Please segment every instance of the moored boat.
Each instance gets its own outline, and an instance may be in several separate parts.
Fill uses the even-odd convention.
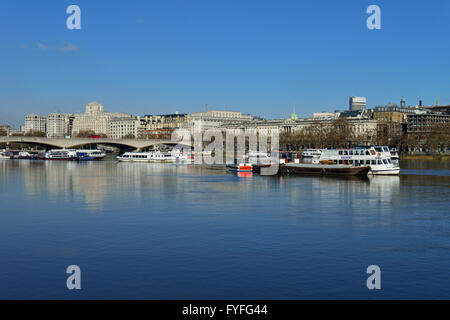
[[[5,152],[1,152],[0,155],[0,160],[6,160],[11,159],[11,155],[9,153]]]
[[[249,163],[242,163],[240,164],[233,164],[227,165],[227,167],[230,171],[237,172],[253,172],[253,165]]]
[[[44,160],[60,160],[73,161],[78,159],[76,151],[72,150],[62,149],[56,149],[48,151],[44,155]]]
[[[322,150],[320,149],[307,149],[302,152],[302,156],[303,158],[307,158],[320,157]]]
[[[358,147],[360,148],[340,149],[329,149],[323,150],[321,156],[318,158],[313,160],[313,163],[318,163],[331,162],[340,165],[365,166],[369,166],[370,168],[369,175],[398,175],[400,172],[400,168],[398,164],[391,159],[389,148],[385,147]]]
[[[354,176],[361,175],[367,175],[370,170],[370,166],[358,166],[338,164],[320,164],[292,163],[288,163],[286,164],[282,164],[279,171],[283,174],[302,174],[325,175]]]
[[[155,152],[127,152],[122,155],[117,157],[117,160],[121,162],[151,162],[168,163],[172,163],[176,162],[176,157],[169,154],[157,151]]]
[[[117,157],[116,157],[118,161],[123,162],[150,162],[150,152],[125,152],[125,153]]]
[[[76,150],[77,155],[79,159],[79,160],[90,161],[99,161],[103,160],[106,156],[106,154],[104,151],[100,150],[92,149],[93,150],[87,149],[88,150],[83,150],[79,149],[81,150]],[[80,155],[81,157],[83,159],[80,159]]]
[[[87,153],[85,152],[78,152],[77,150],[77,160],[80,161],[92,161],[95,159]]]

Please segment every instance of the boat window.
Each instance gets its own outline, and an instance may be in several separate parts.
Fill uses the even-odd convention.
[[[370,155],[370,153],[367,149],[365,153],[366,155]]]
[[[344,155],[348,155],[348,151],[346,149],[344,152]]]
[[[353,151],[351,149],[349,152],[349,155],[353,155]]]
[[[343,155],[343,151],[339,151],[339,155]]]
[[[370,160],[366,160],[366,165],[370,165]]]
[[[371,165],[376,165],[376,160],[371,160]]]
[[[353,164],[353,160],[350,160],[349,163],[350,164],[352,165]]]
[[[384,163],[380,160],[378,160],[378,165],[382,165]]]
[[[389,149],[386,147],[383,148],[385,152],[389,152]]]
[[[386,159],[385,159],[383,160],[384,164],[386,164],[387,166],[388,162]]]
[[[341,165],[344,163],[342,162],[344,161],[340,160],[337,162]]]
[[[382,152],[382,148],[380,147],[375,147],[375,150],[378,152]]]

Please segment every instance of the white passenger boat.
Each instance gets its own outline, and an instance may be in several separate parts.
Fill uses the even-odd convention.
[[[16,156],[17,159],[31,159],[32,157],[32,156],[29,152],[23,151],[19,151],[17,155]]]
[[[390,151],[392,161],[393,160],[399,160],[399,158],[400,158],[398,153],[396,149],[394,148],[392,148],[388,151]]]
[[[154,151],[156,152],[151,152],[151,157],[150,155],[151,161],[151,162],[168,163],[172,163],[176,162],[176,157],[173,155],[169,153],[165,153],[158,151]]]
[[[365,166],[370,166],[369,174],[376,175],[398,175],[400,172],[400,168],[397,163],[393,162],[388,147],[368,147],[367,148],[337,149],[323,150],[321,156],[312,161],[316,163],[332,163],[342,165]]]
[[[302,152],[302,157],[305,158],[320,157],[322,150],[320,149],[307,149]]]
[[[4,160],[11,159],[11,155],[9,153],[5,152],[1,152],[0,155],[0,160]]]
[[[122,155],[117,157],[117,159],[121,162],[153,162],[168,163],[172,163],[176,162],[176,157],[170,154],[164,153],[157,151],[155,152],[127,152]]]
[[[85,155],[85,157],[92,159],[90,160],[98,161],[102,160],[106,157],[106,153],[104,151],[100,150],[90,149],[86,149],[88,150],[76,150],[77,155],[81,154]]]
[[[55,149],[49,151],[44,154],[44,159],[47,160],[77,160],[77,154],[75,150],[59,149]]]
[[[177,163],[187,163],[185,164],[193,163],[195,158],[194,153],[192,152],[182,152],[182,151],[178,149],[174,149],[169,152],[170,156],[171,154],[174,158],[175,157]]]

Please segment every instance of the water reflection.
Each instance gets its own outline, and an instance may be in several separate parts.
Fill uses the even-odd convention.
[[[0,295],[6,298],[60,298],[70,294],[61,283],[61,270],[74,262],[89,268],[89,290],[81,292],[83,298],[168,298],[183,299],[222,298],[259,299],[290,298],[374,298],[365,287],[364,269],[370,264],[382,264],[389,272],[391,289],[380,293],[386,298],[423,298],[423,292],[429,292],[431,297],[449,297],[450,293],[445,281],[448,277],[450,243],[448,206],[450,178],[444,175],[403,175],[399,177],[383,177],[347,178],[300,176],[241,177],[223,170],[214,170],[188,165],[181,166],[158,164],[103,162],[80,163],[66,162],[0,161],[0,191],[2,206],[0,225]],[[361,274],[361,280],[355,279],[355,274]]]
[[[29,199],[37,199],[47,196],[49,201],[58,202],[69,201],[78,205],[83,202],[88,210],[102,210],[108,201],[123,201],[131,205],[148,204],[149,198],[195,207],[203,203],[220,205],[224,208],[231,208],[233,203],[244,203],[248,197],[244,195],[250,192],[263,199],[257,203],[269,205],[269,201],[278,202],[288,202],[292,208],[292,213],[297,215],[305,210],[316,212],[328,212],[344,208],[355,215],[363,214],[368,206],[390,213],[395,208],[394,204],[409,198],[408,194],[401,194],[401,184],[426,186],[433,185],[448,184],[448,177],[442,176],[428,177],[414,176],[334,177],[313,177],[309,176],[287,177],[232,174],[224,170],[210,170],[189,165],[138,163],[118,163],[114,161],[93,162],[11,161],[1,161],[0,166],[2,174],[0,182],[3,186],[23,183],[25,194]]]

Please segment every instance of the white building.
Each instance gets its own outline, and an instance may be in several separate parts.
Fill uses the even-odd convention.
[[[367,100],[365,97],[361,97],[353,96],[349,98],[349,110],[353,111],[358,110],[366,110]]]
[[[48,115],[47,119],[47,123],[46,130],[47,137],[62,137],[69,136],[70,134],[70,119],[71,115],[69,114],[51,113],[53,114]]]
[[[140,118],[138,117],[123,117],[119,118],[114,118],[109,121],[110,126],[109,133],[109,137],[113,139],[121,139],[127,136],[136,138],[139,136]]]
[[[237,124],[246,122],[251,121],[254,119],[251,115],[243,114],[241,112],[231,111],[213,110],[209,110],[205,112],[201,112],[191,113],[189,117],[189,125],[192,131],[195,124],[201,124],[202,131],[210,128],[217,128],[229,124]]]
[[[111,119],[122,117],[126,117],[130,118],[132,116],[122,113],[112,113],[104,112],[103,105],[97,102],[92,102],[86,105],[86,112],[82,114],[76,114],[73,122],[72,135],[76,136],[79,133],[83,131],[92,131],[96,134],[100,135],[103,134],[109,137],[110,123]]]
[[[5,132],[8,137],[13,131],[10,125],[0,125],[0,131],[4,131]]]
[[[338,113],[324,112],[316,112],[318,113],[313,113],[313,118],[315,119],[322,120],[329,119],[333,119],[337,118],[339,114]]]
[[[221,129],[230,131],[236,134],[243,131],[249,133],[264,133],[269,135],[273,132],[284,133],[292,133],[294,134],[308,131],[313,127],[320,125],[326,128],[331,128],[331,127],[336,119],[332,118],[323,119],[296,119],[288,118],[290,119],[268,120],[258,120],[240,124],[228,125],[223,125]],[[357,136],[372,136],[376,135],[378,122],[376,120],[366,119],[348,119],[348,123],[353,133]]]
[[[33,132],[46,132],[46,129],[47,117],[36,114],[30,114],[26,115],[24,131],[26,132],[24,133]]]

